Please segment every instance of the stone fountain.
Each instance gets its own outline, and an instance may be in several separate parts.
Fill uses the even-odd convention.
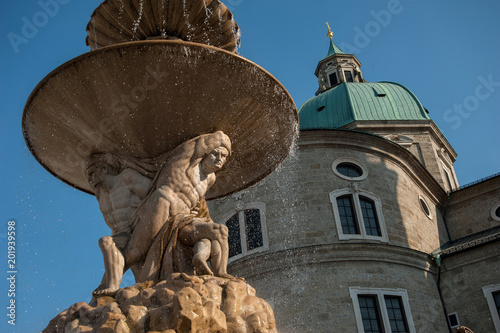
[[[95,10],[87,27],[87,43],[92,50],[60,66],[42,80],[28,99],[23,116],[23,132],[27,145],[38,162],[57,178],[78,189],[96,196],[105,221],[111,230],[111,235],[102,237],[99,242],[103,257],[105,273],[90,303],[78,302],[54,318],[43,332],[277,332],[272,308],[241,278],[227,274],[228,234],[226,227],[211,220],[205,201],[234,193],[254,184],[272,172],[288,155],[297,134],[298,116],[292,99],[282,85],[264,69],[237,54],[239,43],[239,28],[229,10],[219,0],[106,0]],[[130,268],[137,284],[120,289],[123,273]]]

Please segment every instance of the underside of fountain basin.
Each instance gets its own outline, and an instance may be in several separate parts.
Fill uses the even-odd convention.
[[[27,144],[34,157],[53,175],[80,190],[94,194],[81,168],[82,161],[91,153],[108,152],[126,155],[139,159],[151,159],[166,153],[183,142],[199,135],[220,130],[232,139],[233,154],[225,166],[218,174],[217,181],[207,194],[208,200],[236,192],[257,182],[274,170],[287,156],[297,135],[298,117],[294,102],[284,87],[269,73],[254,63],[233,53],[211,46],[176,40],[150,40],[123,43],[97,49],[69,61],[53,71],[39,83],[27,101],[23,116],[23,133]]]

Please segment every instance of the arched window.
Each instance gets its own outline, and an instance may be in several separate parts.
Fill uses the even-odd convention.
[[[224,223],[228,227],[229,249],[229,255],[230,261],[252,253],[263,251],[268,249],[267,230],[266,230],[264,206],[263,204],[247,204],[240,210],[236,210],[231,213]]]
[[[345,195],[337,198],[337,205],[341,222],[342,228],[342,232],[346,234],[359,234],[358,222],[357,221],[353,203],[351,195]]]
[[[383,216],[381,212],[381,204],[379,199],[370,193],[363,191],[353,191],[349,189],[342,189],[330,193],[330,200],[332,204],[339,237],[340,240],[353,239],[372,239],[387,242],[388,238],[385,228]]]
[[[381,236],[380,226],[379,224],[374,201],[364,197],[360,196],[359,201],[360,199],[360,204],[362,212],[363,220],[366,232],[367,235],[376,236]]]

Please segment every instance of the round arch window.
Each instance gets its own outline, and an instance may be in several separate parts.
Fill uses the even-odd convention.
[[[498,203],[492,207],[491,211],[491,215],[493,219],[500,222],[500,203]]]
[[[354,159],[350,158],[339,158],[333,162],[332,167],[334,173],[338,176],[344,179],[351,180],[355,180],[357,181],[365,179],[368,175],[368,172],[365,166],[360,162]]]
[[[421,208],[427,217],[430,219],[432,218],[432,215],[428,205],[424,198],[421,196],[419,196],[419,201]]]

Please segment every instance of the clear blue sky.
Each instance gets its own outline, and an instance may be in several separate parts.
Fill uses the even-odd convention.
[[[459,182],[463,184],[500,172],[499,135],[500,113],[500,4],[497,0],[471,1],[420,1],[402,0],[366,1],[227,0],[226,4],[231,8],[242,31],[241,55],[259,64],[279,79],[289,91],[298,106],[314,95],[317,88],[317,80],[313,73],[319,60],[325,56],[328,50],[325,21],[329,21],[333,29],[335,42],[346,52],[353,52],[361,62],[364,78],[371,82],[392,81],[404,84],[416,94],[459,155],[455,166]],[[0,332],[32,332],[42,330],[54,316],[74,303],[89,300],[102,275],[102,261],[96,240],[109,233],[100,213],[95,198],[71,188],[48,174],[33,158],[24,143],[21,130],[21,115],[28,96],[41,79],[62,63],[90,50],[85,44],[85,28],[91,14],[101,1],[95,0],[58,0],[58,8],[50,7],[52,15],[44,14],[43,3],[52,3],[57,0],[3,1],[0,24],[1,54],[0,68],[2,188],[0,231],[0,250],[2,254],[0,296]],[[6,308],[9,304],[7,275],[7,224],[8,220],[16,220],[16,326],[7,325]],[[9,32],[24,38],[23,43],[12,43],[9,39]],[[26,22],[39,24],[36,31],[23,28]],[[124,283],[133,283],[129,275]]]

